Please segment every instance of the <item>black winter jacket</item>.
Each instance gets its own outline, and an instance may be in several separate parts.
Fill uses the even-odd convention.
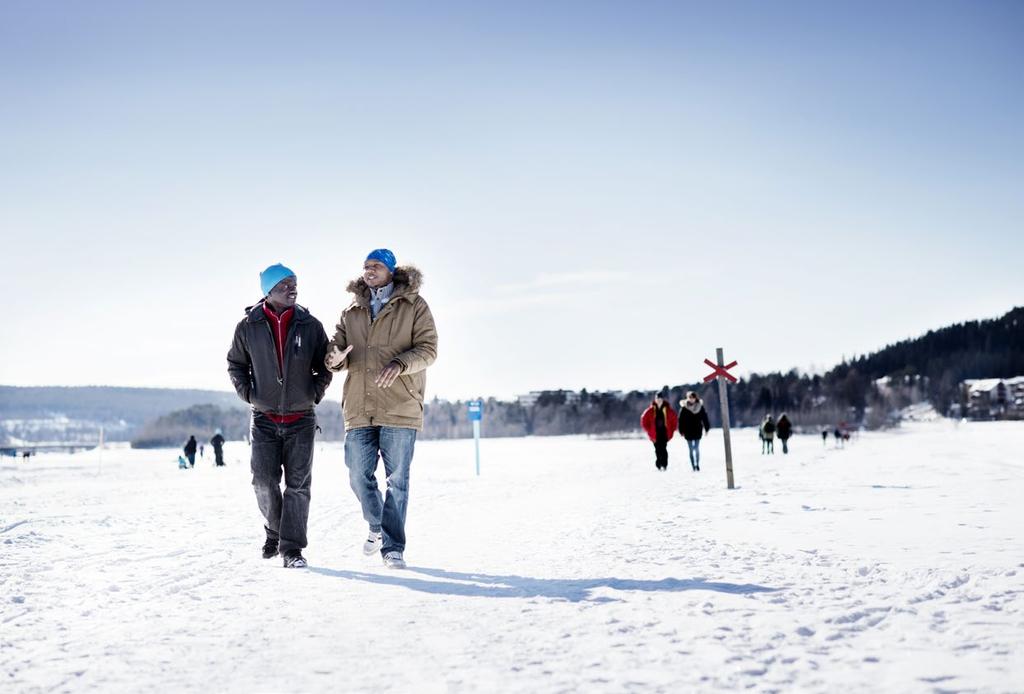
[[[700,440],[704,432],[710,430],[710,422],[705,408],[701,405],[699,413],[694,413],[684,405],[680,410],[679,414],[678,427],[679,433],[687,440]]]
[[[229,375],[239,397],[259,411],[281,414],[311,411],[322,399],[333,375],[324,365],[328,340],[322,324],[303,307],[296,305],[284,344],[284,370],[280,369],[272,327],[265,316],[262,301],[246,310],[248,316],[237,324],[232,344],[227,356]]]

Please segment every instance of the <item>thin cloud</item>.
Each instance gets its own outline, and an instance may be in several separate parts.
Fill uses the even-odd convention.
[[[591,285],[599,285],[614,284],[629,281],[630,273],[619,271],[582,271],[574,272],[543,274],[528,282],[499,285],[495,287],[495,292],[506,293],[543,290],[557,288],[574,288]]]

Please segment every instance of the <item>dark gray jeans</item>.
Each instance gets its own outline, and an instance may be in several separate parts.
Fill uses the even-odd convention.
[[[311,473],[316,425],[315,415],[311,412],[291,424],[277,424],[260,412],[254,412],[251,427],[252,448],[251,461],[254,488],[259,508],[264,517],[266,534],[269,539],[278,539],[281,554],[307,547],[306,533],[310,500]],[[283,495],[280,486],[283,470],[285,489]]]

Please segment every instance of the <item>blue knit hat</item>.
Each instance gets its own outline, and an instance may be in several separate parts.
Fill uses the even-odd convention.
[[[365,260],[375,260],[380,262],[388,268],[389,272],[394,273],[397,265],[396,258],[392,251],[384,248],[372,250]]]
[[[292,270],[279,263],[270,266],[260,273],[260,284],[263,296],[267,296],[273,288],[277,284],[282,280],[295,274]]]

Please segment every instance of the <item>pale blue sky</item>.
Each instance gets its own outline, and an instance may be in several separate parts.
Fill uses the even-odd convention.
[[[440,357],[428,380],[429,396],[511,395],[536,388],[649,388],[701,378],[701,360],[721,344],[745,371],[819,367],[958,320],[995,316],[1022,302],[1024,279],[1024,4],[1016,2],[840,3],[525,3],[387,3],[387,7],[348,7],[341,3],[91,3],[25,1],[0,4],[0,229],[7,286],[15,291],[4,318],[0,383],[228,387],[224,358],[234,324],[258,295],[258,270],[280,260],[299,272],[300,298],[330,329],[348,300],[343,290],[370,248],[385,246],[422,269],[441,335]]]

